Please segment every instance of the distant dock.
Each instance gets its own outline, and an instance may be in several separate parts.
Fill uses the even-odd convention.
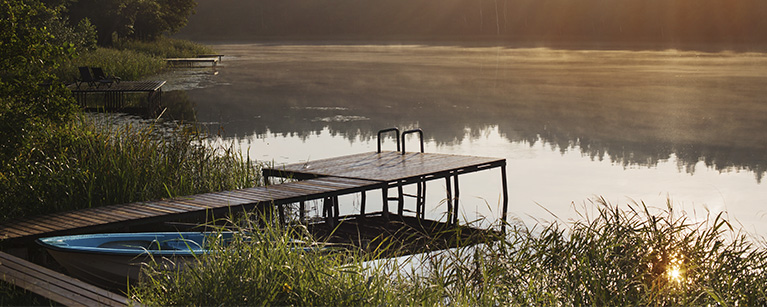
[[[210,55],[202,55],[198,57],[188,58],[167,58],[166,61],[167,64],[172,67],[187,67],[210,66],[216,66],[222,59],[223,55],[212,54]]]

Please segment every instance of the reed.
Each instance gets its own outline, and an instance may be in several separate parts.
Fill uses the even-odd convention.
[[[386,293],[386,280],[375,274],[370,274],[361,261],[366,258],[354,251],[342,250],[329,251],[325,244],[306,244],[298,242],[315,242],[303,228],[286,228],[259,225],[253,218],[244,223],[235,221],[229,225],[236,225],[237,235],[230,242],[215,242],[211,247],[212,251],[197,260],[203,265],[192,265],[183,270],[168,270],[155,264],[147,266],[145,277],[140,286],[130,289],[130,296],[143,304],[156,305],[218,305],[231,306],[254,305],[301,306],[342,306],[379,304]],[[314,245],[313,251],[302,249]]]
[[[557,223],[529,228],[521,225],[511,225],[505,240],[493,241],[471,248],[448,251],[424,261],[426,274],[409,278],[413,286],[404,289],[427,299],[426,304],[437,303],[441,300],[461,305],[763,305],[767,302],[767,247],[762,240],[736,231],[723,215],[709,216],[702,222],[692,222],[690,216],[674,211],[670,203],[665,210],[652,210],[642,203],[618,207],[599,199],[595,203],[595,216],[583,215],[581,219],[569,224]],[[436,289],[437,293],[425,293],[423,289]]]
[[[196,43],[191,41],[166,37],[162,36],[153,41],[129,40],[121,40],[115,44],[115,48],[122,50],[131,50],[139,52],[161,58],[177,58],[194,57],[205,54],[211,54],[216,53],[214,49],[208,46]]]
[[[61,125],[51,125],[38,136],[32,137],[24,150],[6,165],[0,178],[0,220],[30,216],[48,213],[146,200],[255,186],[260,180],[260,165],[243,156],[232,146],[213,146],[204,141],[207,136],[186,125],[164,125],[158,122],[128,123],[121,124],[112,120],[99,121],[81,114],[77,119]]]
[[[109,48],[98,48],[93,50],[81,52],[75,59],[61,64],[56,73],[60,80],[66,83],[71,83],[79,78],[79,74],[78,67],[84,66],[93,67],[102,67],[107,74],[117,76],[126,81],[134,80],[138,80],[143,77],[159,73],[167,66],[163,59],[144,53],[132,50],[121,50]]]
[[[150,271],[149,280],[130,291],[132,297],[148,305],[194,305],[198,304],[243,305],[455,305],[463,306],[512,305],[761,305],[767,304],[767,251],[763,242],[736,231],[721,213],[700,222],[690,222],[691,217],[673,210],[670,205],[664,210],[653,210],[641,203],[618,208],[599,198],[594,204],[594,216],[583,214],[582,219],[566,224],[562,222],[529,227],[519,224],[509,225],[505,237],[488,236],[484,244],[423,253],[409,258],[381,259],[371,262],[376,256],[353,251],[340,254],[294,252],[288,241],[295,238],[311,241],[311,237],[302,232],[272,228],[250,233],[250,238],[222,248],[201,259],[206,264],[185,272]]]

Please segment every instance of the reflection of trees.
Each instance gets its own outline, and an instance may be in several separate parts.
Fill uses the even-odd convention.
[[[262,135],[268,133],[306,137],[328,128],[331,133],[353,140],[374,138],[377,130],[393,126],[423,128],[428,138],[439,144],[461,142],[466,137],[477,137],[494,125],[509,141],[533,144],[541,140],[559,151],[578,149],[593,159],[608,159],[616,164],[652,166],[675,155],[684,171],[693,172],[699,161],[719,171],[738,170],[754,171],[759,181],[767,170],[767,138],[753,131],[767,131],[765,106],[758,99],[762,93],[760,77],[737,73],[737,78],[730,78],[721,66],[700,62],[697,55],[676,54],[673,60],[630,53],[631,65],[624,64],[627,54],[610,52],[595,60],[588,54],[536,51],[535,55],[520,51],[491,49],[491,57],[476,50],[425,47],[411,52],[416,55],[403,57],[390,50],[324,46],[321,52],[305,51],[313,48],[292,46],[282,49],[246,50],[242,52],[270,52],[269,61],[243,62],[223,68],[219,75],[221,86],[189,91],[189,97],[197,106],[197,116],[201,121],[222,127],[224,136]],[[465,58],[452,54],[455,50],[472,55]],[[751,62],[743,66],[732,66],[731,70],[747,69]],[[671,73],[647,72],[660,67]],[[342,54],[344,48],[355,49],[350,54]],[[707,74],[705,64],[717,70]],[[721,63],[729,63],[738,59],[727,58]]]

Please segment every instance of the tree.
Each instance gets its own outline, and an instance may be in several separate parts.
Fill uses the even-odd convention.
[[[44,5],[36,0],[0,0],[0,156],[4,162],[17,151],[26,136],[47,123],[64,121],[75,111],[71,95],[62,85],[57,83],[53,72],[62,61],[70,59],[75,51],[74,43],[61,40],[54,35],[48,26],[51,22],[59,17],[59,12]]]
[[[79,21],[87,18],[96,26],[98,33],[98,44],[105,46],[112,45],[114,36],[150,40],[154,39],[164,33],[175,33],[186,25],[188,18],[194,11],[196,4],[195,0],[76,0],[68,4],[69,17],[74,21]]]

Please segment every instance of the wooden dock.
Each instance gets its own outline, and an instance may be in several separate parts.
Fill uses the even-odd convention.
[[[5,243],[13,242],[27,244],[41,237],[85,233],[117,231],[123,229],[145,225],[154,225],[168,221],[199,219],[203,220],[210,215],[222,217],[231,212],[258,210],[258,206],[269,207],[354,193],[382,187],[379,182],[339,178],[318,178],[315,179],[269,186],[202,194],[156,201],[140,202],[102,207],[45,215],[22,220],[13,220],[0,224],[0,239]]]
[[[130,301],[124,296],[110,292],[68,276],[5,253],[0,251],[0,279],[67,306],[140,306],[140,304]]]
[[[11,220],[0,224],[0,248],[16,250],[23,255],[34,245],[36,238],[85,233],[147,231],[169,222],[204,221],[211,217],[224,217],[232,213],[278,209],[280,220],[284,220],[282,207],[299,203],[300,221],[304,221],[304,202],[314,200],[323,200],[322,221],[306,222],[306,226],[313,234],[330,242],[352,244],[364,249],[398,242],[397,252],[418,252],[421,244],[428,242],[431,248],[449,248],[457,243],[467,244],[474,238],[487,239],[488,231],[458,225],[459,175],[500,167],[503,189],[503,208],[502,217],[505,222],[508,206],[506,159],[429,153],[419,152],[405,152],[404,141],[401,152],[398,134],[397,151],[380,151],[381,140],[379,131],[379,151],[371,153],[364,153],[263,169],[266,186],[94,208],[44,215],[21,220]],[[39,266],[2,253],[0,259],[0,272],[4,280],[37,292],[67,305],[67,297],[93,295],[92,290],[78,281],[57,277],[61,281],[43,285],[39,284],[54,274]],[[426,198],[426,181],[445,179],[447,198],[447,222],[431,221],[424,218]],[[339,195],[362,194],[359,214],[339,216]],[[381,212],[365,212],[365,192],[381,190],[383,206]],[[124,299],[107,292],[95,295],[97,305],[125,305]],[[415,216],[405,216],[404,196],[416,197]],[[268,180],[273,177],[288,177],[299,181],[271,185]],[[417,184],[417,195],[403,194],[403,186]],[[388,205],[393,200],[397,205],[397,212],[390,212]],[[396,195],[390,198],[389,191],[396,188]],[[102,302],[104,298],[116,299]]]
[[[444,178],[447,190],[448,222],[457,225],[458,221],[458,203],[460,192],[458,175],[496,168],[500,169],[502,178],[503,204],[502,218],[505,222],[507,217],[508,201],[506,170],[506,159],[416,152],[380,151],[372,153],[365,153],[287,165],[263,170],[266,180],[271,177],[282,177],[299,179],[322,178],[343,178],[373,181],[381,183],[384,202],[383,215],[389,214],[388,205],[389,201],[396,201],[398,215],[404,215],[404,199],[403,186],[413,184],[418,185],[416,213],[418,217],[424,217],[425,207],[426,182]],[[388,188],[396,188],[398,194],[394,197],[388,197]],[[360,214],[365,214],[365,206],[363,202]]]
[[[137,107],[145,109],[151,112],[156,112],[161,102],[162,88],[167,81],[122,81],[109,84],[99,84],[92,86],[85,83],[79,84],[71,84],[67,86],[73,94],[81,107],[85,108],[94,107],[89,105],[88,98],[102,97],[102,101],[95,103],[95,107],[109,111],[118,110],[123,110],[126,106],[126,95],[146,95],[142,105]]]
[[[222,55],[212,55],[208,57],[184,58],[167,58],[166,61],[167,64],[172,67],[192,67],[206,65],[216,66],[220,62]]]

